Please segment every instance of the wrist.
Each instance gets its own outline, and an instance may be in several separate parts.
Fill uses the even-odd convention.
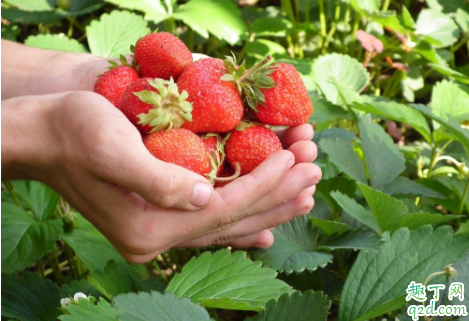
[[[1,126],[2,140],[1,149],[2,153],[1,157],[2,175],[2,180],[27,179],[38,180],[43,181],[48,167],[53,166],[52,162],[55,151],[54,144],[55,139],[51,133],[50,116],[49,116],[57,103],[55,95],[47,95],[45,96],[25,96],[2,101],[1,116]]]
[[[26,95],[37,95],[62,92],[67,91],[92,91],[96,80],[97,75],[103,73],[109,65],[106,59],[94,56],[90,54],[62,52],[39,49],[26,46],[8,41],[2,40],[2,99],[6,99]]]

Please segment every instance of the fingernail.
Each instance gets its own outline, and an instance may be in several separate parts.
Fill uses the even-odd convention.
[[[203,207],[207,205],[210,201],[212,197],[212,190],[210,186],[206,184],[202,183],[196,183],[194,187],[192,195],[191,204],[197,207]]]

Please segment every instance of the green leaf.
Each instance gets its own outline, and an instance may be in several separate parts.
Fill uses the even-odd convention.
[[[42,11],[53,10],[55,6],[55,0],[4,0],[5,2],[14,6],[20,9],[30,11]]]
[[[327,220],[322,219],[312,217],[314,218],[311,218],[312,223],[318,227],[328,235],[336,234],[340,235],[351,230],[351,229],[348,225],[344,223]]]
[[[264,59],[267,55],[271,55],[276,60],[283,58],[288,57],[288,52],[283,46],[276,42],[265,39],[255,39],[255,40],[246,44],[247,58],[247,64],[251,66]]]
[[[63,234],[62,237],[65,242],[72,247],[78,257],[91,272],[104,268],[109,260],[113,260],[117,262],[126,262],[123,258],[105,237],[89,222],[77,213],[76,228]]]
[[[408,124],[415,128],[428,142],[431,142],[431,132],[425,117],[417,111],[403,104],[377,97],[363,95],[360,103],[355,102],[353,106],[356,109],[360,110],[380,116],[386,119],[390,119]]]
[[[381,232],[390,231],[394,231],[400,227],[397,224],[403,216],[407,214],[408,210],[404,203],[364,184],[359,183],[358,185],[364,196],[370,209],[374,216],[380,228]]]
[[[325,139],[321,140],[319,147],[325,152],[329,155],[330,160],[340,169],[346,174],[355,180],[366,183],[367,181],[366,175],[364,169],[363,164],[356,152],[353,149],[351,144],[347,143],[340,139],[335,138],[335,140],[331,139]]]
[[[369,81],[369,74],[360,62],[350,56],[334,53],[331,54],[327,54],[316,59],[313,65],[313,71],[314,79],[318,88],[323,94],[327,100],[335,104],[341,104],[341,100],[339,96],[339,93],[333,81],[343,84],[352,92],[359,93],[365,88]]]
[[[345,195],[340,192],[331,192],[331,197],[342,207],[344,211],[355,219],[374,230],[381,235],[381,229],[372,213],[368,211],[354,200]]]
[[[321,97],[316,94],[310,93],[310,98],[313,103],[314,111],[310,118],[308,122],[313,124],[331,121],[337,119],[351,119],[350,114],[341,107],[333,104]]]
[[[398,223],[398,227],[406,227],[410,229],[410,230],[414,230],[422,226],[429,224],[438,224],[457,219],[461,217],[460,215],[443,215],[439,214],[421,213],[411,213],[413,214],[408,214],[401,217]]]
[[[334,234],[322,240],[318,248],[324,248],[329,250],[342,249],[351,249],[355,250],[376,251],[381,247],[384,240],[380,236],[373,232],[362,229],[356,229],[347,232],[341,235]]]
[[[339,191],[349,196],[350,197],[354,197],[356,189],[356,182],[347,178],[343,177],[336,177],[326,180],[322,180],[317,186],[317,192],[322,196],[329,206],[331,212],[340,212],[341,208],[337,203],[332,196],[331,191]]]
[[[405,228],[396,231],[378,252],[360,252],[346,280],[341,299],[341,304],[339,310],[339,319],[345,321],[354,320],[365,314],[406,294],[406,289],[411,281],[423,283],[427,276],[434,272],[441,271],[444,267],[463,255],[469,243],[469,235],[463,234],[455,236],[451,227],[447,226],[434,230],[429,226],[424,226],[412,232]]]
[[[253,257],[256,260],[261,260],[263,264],[276,270],[287,274],[303,272],[305,270],[312,271],[316,270],[319,266],[323,267],[332,261],[332,255],[324,252],[320,252],[316,251],[317,240],[317,229],[313,228],[310,220],[306,217],[299,217],[276,228],[272,232],[274,236],[274,243],[270,248],[262,250],[258,250],[254,252]]]
[[[64,16],[61,12],[55,11],[35,11],[31,12],[12,8],[1,8],[1,17],[11,22],[26,24],[36,24],[43,23],[48,24],[57,22],[64,18]]]
[[[458,234],[469,234],[469,221],[466,222],[461,224],[457,232],[455,233]]]
[[[20,276],[16,275],[7,275],[2,273],[1,280],[1,309],[2,319],[5,317],[17,319],[25,321],[55,321],[60,313],[59,309],[61,297],[58,287],[51,281],[47,279],[42,279],[39,275],[26,272]]]
[[[465,34],[469,32],[469,13],[460,8],[458,8],[456,12],[456,20],[459,25]]]
[[[365,13],[365,17],[366,16],[376,22],[388,28],[403,34],[407,34],[410,32],[401,22],[395,11],[374,11],[369,13]]]
[[[109,299],[123,293],[142,291],[146,290],[142,280],[122,262],[118,263],[111,259],[103,269],[93,271],[91,276],[88,279],[89,284],[93,286],[106,296]]]
[[[65,314],[61,315],[58,319],[62,321],[87,321],[91,320],[96,321],[102,321],[119,320],[115,317],[123,312],[112,307],[107,301],[102,298],[101,297],[99,301],[96,305],[92,296],[90,302],[88,299],[80,298],[78,300],[78,305],[67,305],[66,309],[69,314]]]
[[[412,16],[409,11],[405,5],[403,5],[402,8],[402,21],[404,25],[407,29],[415,29],[415,22]]]
[[[38,220],[43,222],[51,219],[55,211],[60,198],[60,196],[51,188],[44,184],[37,181],[12,181],[11,183],[15,191],[28,205],[30,210],[32,210]]]
[[[283,37],[287,36],[290,32],[292,28],[292,23],[288,20],[284,18],[280,17],[260,17],[254,21],[254,22],[251,26],[251,31],[257,35],[255,36],[272,36]]]
[[[432,112],[437,116],[444,120],[448,120],[448,114],[454,118],[459,122],[469,120],[469,86],[445,80],[437,83],[433,88],[431,100]]]
[[[407,303],[406,299],[406,295],[403,295],[382,305],[381,305],[376,308],[371,310],[355,320],[356,321],[364,321],[372,319],[383,315],[389,312],[389,311],[393,311],[397,310]]]
[[[469,130],[463,127],[452,117],[447,115],[449,121],[446,121],[433,113],[432,113],[431,109],[423,105],[419,104],[411,104],[410,106],[418,110],[428,117],[439,123],[441,125],[454,135],[454,137],[462,143],[467,151],[469,152]]]
[[[457,271],[457,275],[453,276],[454,277],[449,278],[449,282],[453,283],[454,282],[459,282],[464,284],[465,291],[464,294],[464,300],[461,302],[459,298],[453,297],[450,304],[457,305],[466,305],[466,312],[469,307],[469,291],[467,290],[469,287],[469,250],[465,252],[465,257],[457,260],[451,266]],[[466,314],[466,321],[468,318]],[[460,321],[464,321],[461,318]]]
[[[181,298],[171,293],[161,294],[157,292],[146,293],[142,292],[136,293],[123,294],[113,298],[115,308],[123,311],[124,313],[118,316],[118,319],[124,321],[131,321],[166,320],[182,320],[201,321],[212,320],[206,310],[197,304],[193,303],[188,298]]]
[[[161,0],[126,0],[105,0],[105,1],[126,9],[135,10],[141,11],[145,13],[145,19],[153,21],[154,23],[158,23],[170,17],[166,9],[163,5]]]
[[[62,232],[62,220],[49,220],[45,222],[38,222],[27,212],[21,208],[11,203],[2,202],[1,207],[1,249],[1,260],[2,272],[11,273],[9,272],[20,271],[32,265],[35,261],[43,256],[46,252],[50,251]]]
[[[415,52],[416,52],[432,63],[439,64],[439,60],[438,55],[436,51],[429,42],[423,40],[419,42],[418,42],[416,46],[411,50]]]
[[[443,11],[443,13],[451,13],[456,11],[457,9],[465,7],[467,8],[467,1],[463,0],[425,0],[429,8],[435,10],[439,11]]]
[[[63,34],[48,34],[44,35],[32,35],[28,37],[25,41],[25,45],[38,48],[53,50],[71,52],[80,52],[84,53],[87,52],[86,48],[81,44],[77,40],[69,38]]]
[[[21,32],[21,30],[18,25],[12,25],[14,24],[6,25],[2,23],[1,26],[1,38],[15,42],[17,41],[17,37]]]
[[[438,64],[430,63],[428,66],[445,76],[452,78],[460,82],[467,84],[469,84],[469,76],[467,76],[446,66]]]
[[[345,0],[345,2],[350,2],[355,10],[357,11],[364,12],[371,12],[379,10],[380,5],[380,1],[378,0]]]
[[[436,10],[428,9],[423,9],[420,13],[417,19],[416,26],[416,33],[422,35],[427,36],[438,41],[441,45],[435,46],[440,48],[449,46],[457,41],[459,37],[459,28],[451,18],[443,13]]]
[[[404,158],[397,145],[394,144],[390,136],[386,134],[382,127],[371,121],[371,117],[363,116],[360,120],[358,124],[362,141],[362,148],[364,155],[371,185],[377,189],[381,189],[395,179],[399,174],[405,170],[405,163]]]
[[[60,297],[63,298],[73,298],[74,296],[77,292],[81,292],[88,296],[92,296],[97,298],[103,296],[101,295],[103,294],[90,284],[84,279],[79,280],[75,279],[69,284],[64,284],[60,289]]]
[[[178,7],[177,11],[173,15],[174,19],[182,21],[204,38],[208,38],[209,33],[221,40],[224,40],[233,45],[240,41],[247,29],[246,25],[241,18],[241,12],[233,2],[229,0],[190,0],[190,1]],[[211,16],[213,19],[206,18]]]
[[[131,54],[130,45],[135,44],[139,38],[145,35],[149,32],[146,21],[142,17],[127,11],[121,11],[115,10],[108,14],[102,14],[99,20],[93,20],[86,28],[87,37],[90,50],[93,55],[110,58],[116,58],[122,55]]]
[[[406,177],[399,176],[394,180],[383,188],[382,192],[390,195],[397,198],[404,198],[422,196],[427,197],[440,198],[444,198],[441,194],[417,182]]]
[[[303,293],[297,291],[290,295],[289,293],[284,294],[277,300],[279,301],[272,300],[267,303],[266,309],[255,317],[244,319],[247,321],[276,321],[280,320],[285,321],[299,321],[322,320],[326,320],[331,306],[331,301],[327,300],[327,297],[321,292],[315,292],[310,290]]]
[[[313,140],[316,144],[320,144],[321,141],[330,138],[338,138],[346,142],[350,142],[355,140],[357,139],[355,135],[350,131],[342,128],[330,128],[323,131],[319,131],[315,133]],[[318,158],[322,158],[327,156],[327,154],[321,151],[323,150],[319,149],[318,150]]]
[[[404,96],[408,101],[412,102],[415,100],[415,96],[414,92],[419,90],[424,87],[424,80],[420,72],[420,66],[417,64],[410,64],[411,71],[404,73],[404,76],[401,82]]]
[[[291,288],[282,281],[275,279],[277,274],[274,270],[261,267],[261,262],[253,262],[246,258],[246,252],[239,252],[231,253],[227,250],[221,250],[213,254],[205,251],[200,257],[190,260],[184,267],[181,274],[174,276],[167,287],[166,292],[171,292],[180,297],[188,297],[194,302],[206,307],[239,310],[262,311],[269,300],[276,299],[283,293],[292,293]]]

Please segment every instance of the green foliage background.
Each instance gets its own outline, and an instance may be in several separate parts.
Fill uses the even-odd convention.
[[[323,170],[323,179],[318,185],[313,212],[274,229],[275,243],[270,249],[233,252],[229,249],[169,250],[145,265],[128,264],[98,231],[48,187],[38,182],[15,181],[2,183],[2,320],[211,320],[364,320],[376,318],[407,320],[405,298],[407,285],[412,281],[424,283],[428,276],[453,263],[458,275],[431,279],[429,283],[462,282],[466,285],[466,301],[450,303],[469,306],[469,129],[469,3],[465,0],[346,0],[242,1],[220,0],[2,0],[2,38],[45,49],[89,53],[108,58],[130,53],[130,47],[139,37],[156,28],[173,33],[182,39],[191,51],[221,58],[234,52],[240,62],[245,58],[248,67],[269,54],[297,66],[316,109],[310,120],[315,126],[319,154],[316,162]],[[60,299],[73,296],[77,291],[90,295],[60,310]]]

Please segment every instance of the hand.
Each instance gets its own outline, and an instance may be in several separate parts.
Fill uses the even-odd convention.
[[[264,247],[270,246],[273,240],[269,229],[309,212],[313,205],[312,195],[321,175],[319,168],[310,162],[316,157],[316,147],[310,140],[313,134],[311,125],[304,125],[278,133],[288,150],[275,153],[250,174],[239,178],[222,188],[213,189],[205,178],[181,167],[160,161],[152,156],[146,149],[137,130],[131,125],[122,113],[101,96],[90,92],[76,92],[37,96],[20,97],[3,101],[2,112],[2,179],[35,179],[50,185],[103,233],[126,259],[133,262],[147,262],[168,248],[186,246],[203,246],[213,244],[247,247],[255,246]]]

